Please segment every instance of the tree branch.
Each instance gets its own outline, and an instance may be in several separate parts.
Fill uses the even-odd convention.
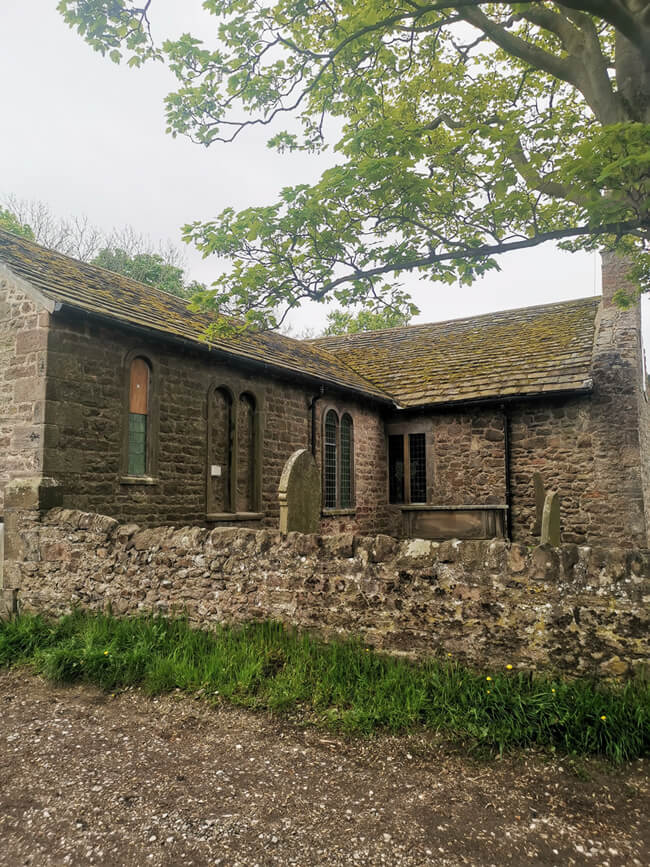
[[[503,254],[516,250],[531,248],[551,240],[559,240],[590,235],[612,235],[621,236],[641,229],[647,232],[650,228],[650,224],[646,221],[635,220],[621,223],[606,224],[598,227],[587,225],[549,231],[537,234],[533,237],[511,242],[500,242],[496,244],[473,247],[466,247],[462,249],[399,262],[391,263],[363,271],[363,278],[368,279],[385,274],[416,269],[447,261],[468,260],[476,260],[495,255]],[[313,300],[320,300],[338,286],[359,278],[358,272],[342,276],[326,284],[317,292],[311,295]]]

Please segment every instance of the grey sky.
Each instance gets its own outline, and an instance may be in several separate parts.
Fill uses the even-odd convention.
[[[266,149],[264,131],[251,131],[230,145],[214,145],[209,149],[166,135],[162,100],[176,81],[162,65],[148,65],[139,71],[117,66],[90,49],[77,34],[67,28],[56,10],[56,0],[0,0],[0,193],[46,201],[57,215],[83,214],[106,230],[128,224],[155,240],[170,238],[179,243],[179,227],[186,221],[213,217],[228,205],[237,208],[270,202],[282,186],[315,180],[328,162],[308,155],[280,156]],[[420,321],[431,321],[594,294],[600,287],[596,254],[566,254],[548,246],[507,256],[501,272],[488,275],[470,288],[414,281],[409,284],[415,300],[422,310]],[[199,0],[156,0],[153,17],[159,37],[190,30],[209,39],[214,19],[201,11]],[[197,279],[209,281],[221,267],[216,260],[203,260],[192,248],[187,248],[188,271]],[[298,328],[323,326],[326,309],[313,305],[297,313],[291,322]]]

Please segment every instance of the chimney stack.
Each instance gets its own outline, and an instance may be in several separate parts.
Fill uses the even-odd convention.
[[[602,252],[601,256],[602,264],[602,286],[603,304],[605,308],[616,306],[613,299],[616,292],[622,289],[632,299],[638,300],[638,287],[627,275],[631,267],[629,260],[612,252]]]

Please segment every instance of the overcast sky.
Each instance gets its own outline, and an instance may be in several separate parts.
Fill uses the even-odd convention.
[[[57,216],[84,215],[106,230],[128,224],[155,240],[171,239],[180,244],[180,226],[190,220],[212,218],[226,206],[241,207],[271,202],[281,187],[315,180],[329,160],[306,155],[278,155],[266,149],[264,132],[252,130],[230,145],[217,144],[208,149],[166,134],[162,99],[174,86],[174,78],[160,63],[135,70],[115,65],[92,50],[77,34],[66,27],[56,9],[56,0],[0,0],[0,194],[46,201]],[[411,280],[412,295],[423,312],[417,321],[433,321],[589,295],[600,291],[597,254],[567,254],[548,246],[511,254],[502,261],[502,272],[488,275],[470,288]],[[157,36],[175,35],[188,30],[210,39],[214,18],[201,11],[199,0],[155,0],[153,15]],[[195,278],[208,282],[221,267],[216,260],[204,260],[191,248],[186,248],[188,271]],[[322,327],[326,310],[315,305],[294,315],[294,327]]]

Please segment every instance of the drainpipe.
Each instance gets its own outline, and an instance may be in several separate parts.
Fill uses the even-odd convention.
[[[511,516],[512,502],[511,477],[511,455],[510,432],[510,418],[504,403],[502,405],[504,440],[504,469],[506,510],[505,517],[505,536],[508,541],[512,541],[512,520]]]
[[[323,385],[321,385],[319,393],[313,396],[309,405],[309,409],[311,412],[311,452],[314,457],[316,457],[316,402],[324,395],[325,389]]]

